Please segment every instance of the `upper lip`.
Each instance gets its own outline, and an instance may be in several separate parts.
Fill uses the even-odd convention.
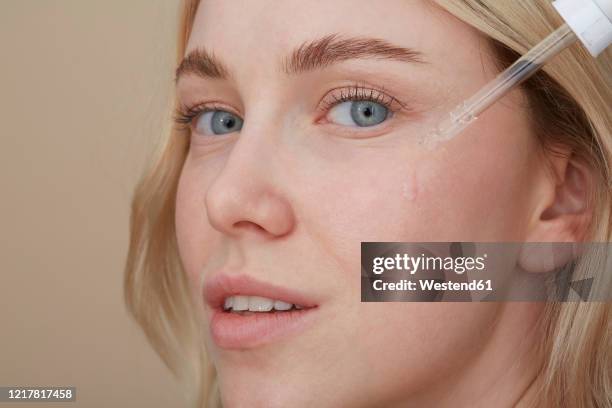
[[[225,299],[228,297],[237,295],[250,296],[258,296],[293,304],[299,305],[306,308],[318,306],[315,302],[307,296],[296,290],[261,281],[244,274],[240,274],[218,273],[213,275],[204,283],[203,294],[206,301],[212,308],[221,308]]]

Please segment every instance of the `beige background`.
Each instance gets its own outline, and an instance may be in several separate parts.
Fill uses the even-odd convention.
[[[122,296],[122,270],[127,248],[129,204],[134,185],[169,114],[165,110],[172,83],[177,0],[0,0],[0,224],[1,312],[0,385],[76,385],[78,402],[66,405],[72,407],[182,407],[181,390],[149,346],[139,328],[127,317]],[[23,407],[30,404],[0,404]]]

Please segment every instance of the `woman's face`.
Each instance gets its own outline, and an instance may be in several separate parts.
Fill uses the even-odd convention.
[[[426,396],[450,378],[458,378],[481,354],[500,308],[495,304],[405,303],[360,303],[360,242],[365,241],[524,241],[533,215],[534,175],[543,172],[520,94],[513,94],[493,107],[463,134],[431,151],[417,142],[452,106],[495,76],[493,55],[484,39],[466,25],[423,1],[385,0],[384,5],[366,0],[257,1],[241,2],[206,0],[199,6],[186,54],[192,57],[179,69],[178,97],[192,123],[190,147],[181,175],[177,197],[176,224],[180,256],[204,309],[208,349],[216,367],[224,400],[228,407],[347,406],[385,406]],[[230,294],[257,295],[316,307],[300,311],[230,314],[219,305]],[[217,284],[199,292],[201,280]],[[195,114],[204,106],[212,112]],[[252,279],[264,285],[248,285]]]

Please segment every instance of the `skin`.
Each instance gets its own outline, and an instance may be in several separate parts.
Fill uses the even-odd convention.
[[[186,105],[216,101],[245,120],[241,131],[216,137],[193,133],[177,191],[176,226],[181,261],[195,288],[222,267],[314,296],[319,302],[318,321],[302,333],[254,348],[237,351],[218,348],[207,333],[206,345],[218,373],[221,394],[226,407],[511,406],[524,398],[540,361],[530,351],[541,334],[534,327],[542,305],[526,303],[381,303],[360,303],[360,241],[505,241],[554,240],[576,220],[575,214],[550,212],[572,167],[566,159],[553,162],[553,172],[540,158],[522,94],[515,92],[489,110],[463,134],[431,151],[417,143],[418,136],[435,124],[449,108],[496,75],[490,51],[481,35],[436,7],[418,1],[388,0],[380,8],[365,0],[260,1],[236,2],[205,0],[198,10],[186,53],[205,45],[233,72],[231,80],[206,79],[188,74],[177,82],[178,101]],[[375,59],[351,60],[289,78],[279,70],[279,61],[297,45],[333,33],[349,36],[371,36],[420,51],[427,63],[419,64]],[[410,106],[410,112],[396,112],[388,122],[369,128],[339,125],[318,108],[333,88],[348,87],[356,80],[384,86],[385,92]],[[203,305],[204,316],[211,311]]]

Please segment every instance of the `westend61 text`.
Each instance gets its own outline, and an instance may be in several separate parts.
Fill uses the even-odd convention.
[[[401,280],[397,282],[384,282],[381,280],[375,280],[372,286],[374,290],[381,291],[415,291],[419,290],[424,291],[493,291],[491,280],[474,280],[467,282],[451,282],[453,281],[440,282],[433,279],[421,279],[417,282],[405,280]]]

